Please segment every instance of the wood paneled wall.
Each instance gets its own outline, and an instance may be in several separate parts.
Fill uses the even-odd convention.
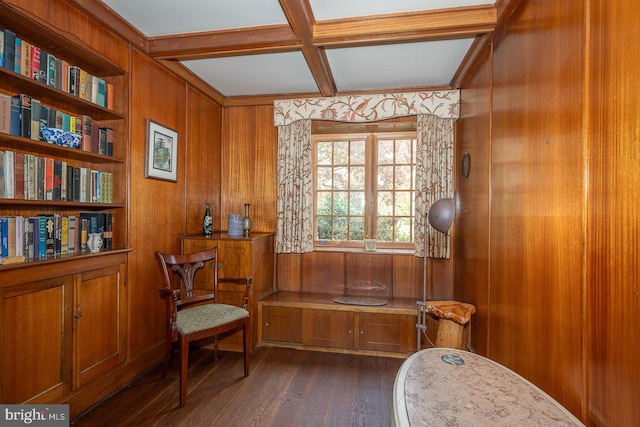
[[[640,216],[638,208],[640,197],[640,176],[637,165],[640,159],[639,109],[640,49],[637,43],[640,3],[621,0],[589,0],[592,15],[590,19],[591,39],[588,49],[591,59],[587,72],[591,77],[586,88],[590,98],[585,113],[589,120],[586,133],[588,164],[588,239],[586,264],[587,280],[585,285],[587,306],[585,317],[587,369],[587,385],[588,421],[590,425],[609,426],[640,425],[640,365],[637,358],[640,353],[640,329],[636,326],[640,307]]]
[[[130,134],[130,199],[129,203],[130,219],[130,247],[134,249],[129,256],[128,288],[129,294],[130,326],[129,349],[130,358],[134,359],[149,351],[158,351],[165,338],[165,306],[158,293],[160,275],[154,255],[155,250],[179,252],[178,235],[185,231],[185,200],[186,114],[186,84],[134,48],[132,52]],[[177,183],[144,178],[146,119],[151,119],[178,132],[178,179]]]
[[[597,0],[560,2],[523,0],[504,29],[498,32],[462,81],[462,116],[458,128],[457,159],[466,151],[472,154],[469,180],[457,179],[455,297],[476,304],[472,342],[475,350],[515,370],[553,396],[588,425],[622,426],[639,424],[640,414],[636,401],[640,393],[640,371],[635,360],[640,349],[639,330],[632,326],[640,305],[639,281],[637,201],[640,181],[633,169],[640,155],[637,127],[637,64],[640,54],[633,41],[640,8],[635,2]]]

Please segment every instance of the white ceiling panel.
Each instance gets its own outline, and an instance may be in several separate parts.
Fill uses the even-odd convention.
[[[397,13],[439,9],[488,4],[494,4],[494,1],[484,0],[402,0],[398,1],[380,0],[309,0],[315,17],[317,21],[362,16]]]
[[[230,57],[187,61],[182,61],[184,65],[225,96],[257,95],[304,92],[314,92],[318,89],[301,52],[288,52],[281,53]]]
[[[448,84],[474,39],[457,39],[455,40],[435,41],[415,43],[336,49],[328,49],[327,54],[336,84],[340,91],[351,90],[360,90],[390,87],[437,85]]]
[[[148,37],[176,34],[261,26],[277,24],[287,24],[288,22],[277,0],[232,0],[228,1],[208,0],[101,0],[108,6]]]

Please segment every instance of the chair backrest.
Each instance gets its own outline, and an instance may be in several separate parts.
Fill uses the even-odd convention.
[[[185,304],[192,304],[199,301],[212,300],[216,302],[218,291],[217,248],[217,247],[198,252],[186,254],[165,254],[159,251],[155,253],[162,272],[163,282],[163,294],[171,294],[177,306]],[[213,271],[212,277],[213,283],[206,287],[210,289],[206,295],[196,295],[194,291],[194,277],[200,268],[209,268],[210,266]],[[173,289],[171,278],[170,270],[175,273],[180,277],[181,289]]]

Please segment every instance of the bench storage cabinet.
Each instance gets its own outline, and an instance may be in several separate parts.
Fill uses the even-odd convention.
[[[333,301],[333,295],[309,294],[293,292],[277,292],[260,301],[259,306],[262,345],[352,353],[371,354],[399,357],[406,357],[411,353],[416,351],[416,314],[415,301],[407,299],[391,300],[384,306],[363,306],[338,304]]]

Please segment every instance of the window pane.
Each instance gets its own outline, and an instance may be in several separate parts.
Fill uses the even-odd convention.
[[[379,241],[393,241],[393,223],[392,218],[386,217],[378,217],[377,222],[377,234],[376,239]]]
[[[364,240],[364,217],[350,217],[349,234],[349,240]]]
[[[396,151],[395,164],[409,164],[413,163],[413,156],[412,158],[413,150],[413,140],[396,140]]]
[[[350,163],[353,165],[361,165],[365,164],[365,141],[352,141],[350,147]]]
[[[327,240],[331,239],[331,217],[322,216],[318,216],[316,222],[317,220],[316,227],[317,235],[317,239],[322,240]]]
[[[350,182],[350,190],[365,190],[365,166],[356,166],[350,168],[350,175],[351,173]]]
[[[365,201],[364,203],[365,192],[351,192],[350,194],[349,213],[352,215],[364,215]]]
[[[318,190],[328,190],[333,188],[332,177],[332,167],[318,167],[316,175],[316,186]]]
[[[410,217],[412,214],[412,192],[396,192],[395,197],[395,216],[403,216]]]
[[[392,164],[394,159],[394,147],[393,140],[378,140],[378,164]]]
[[[317,145],[317,164],[322,165],[332,165],[332,142],[319,142]]]
[[[377,192],[377,214],[381,216],[389,216],[393,215],[394,199],[393,192],[387,191],[382,192]]]
[[[412,166],[395,166],[395,190],[410,190],[412,182]]]
[[[334,143],[334,157],[333,161],[334,165],[347,165],[349,162],[349,141],[338,141]]]
[[[336,240],[348,240],[348,228],[347,226],[348,222],[346,216],[334,216],[334,234],[333,238]]]
[[[347,190],[349,187],[349,168],[345,167],[334,167],[334,190]]]
[[[334,192],[333,215],[346,215],[348,212],[348,192]]]
[[[378,166],[378,190],[392,190],[394,187],[394,166]]]
[[[411,222],[410,218],[398,218],[396,221],[396,226],[395,241],[404,242],[411,242],[412,240],[411,226]]]
[[[317,203],[316,210],[317,214],[322,215],[331,215],[332,211],[332,192],[317,192]]]

